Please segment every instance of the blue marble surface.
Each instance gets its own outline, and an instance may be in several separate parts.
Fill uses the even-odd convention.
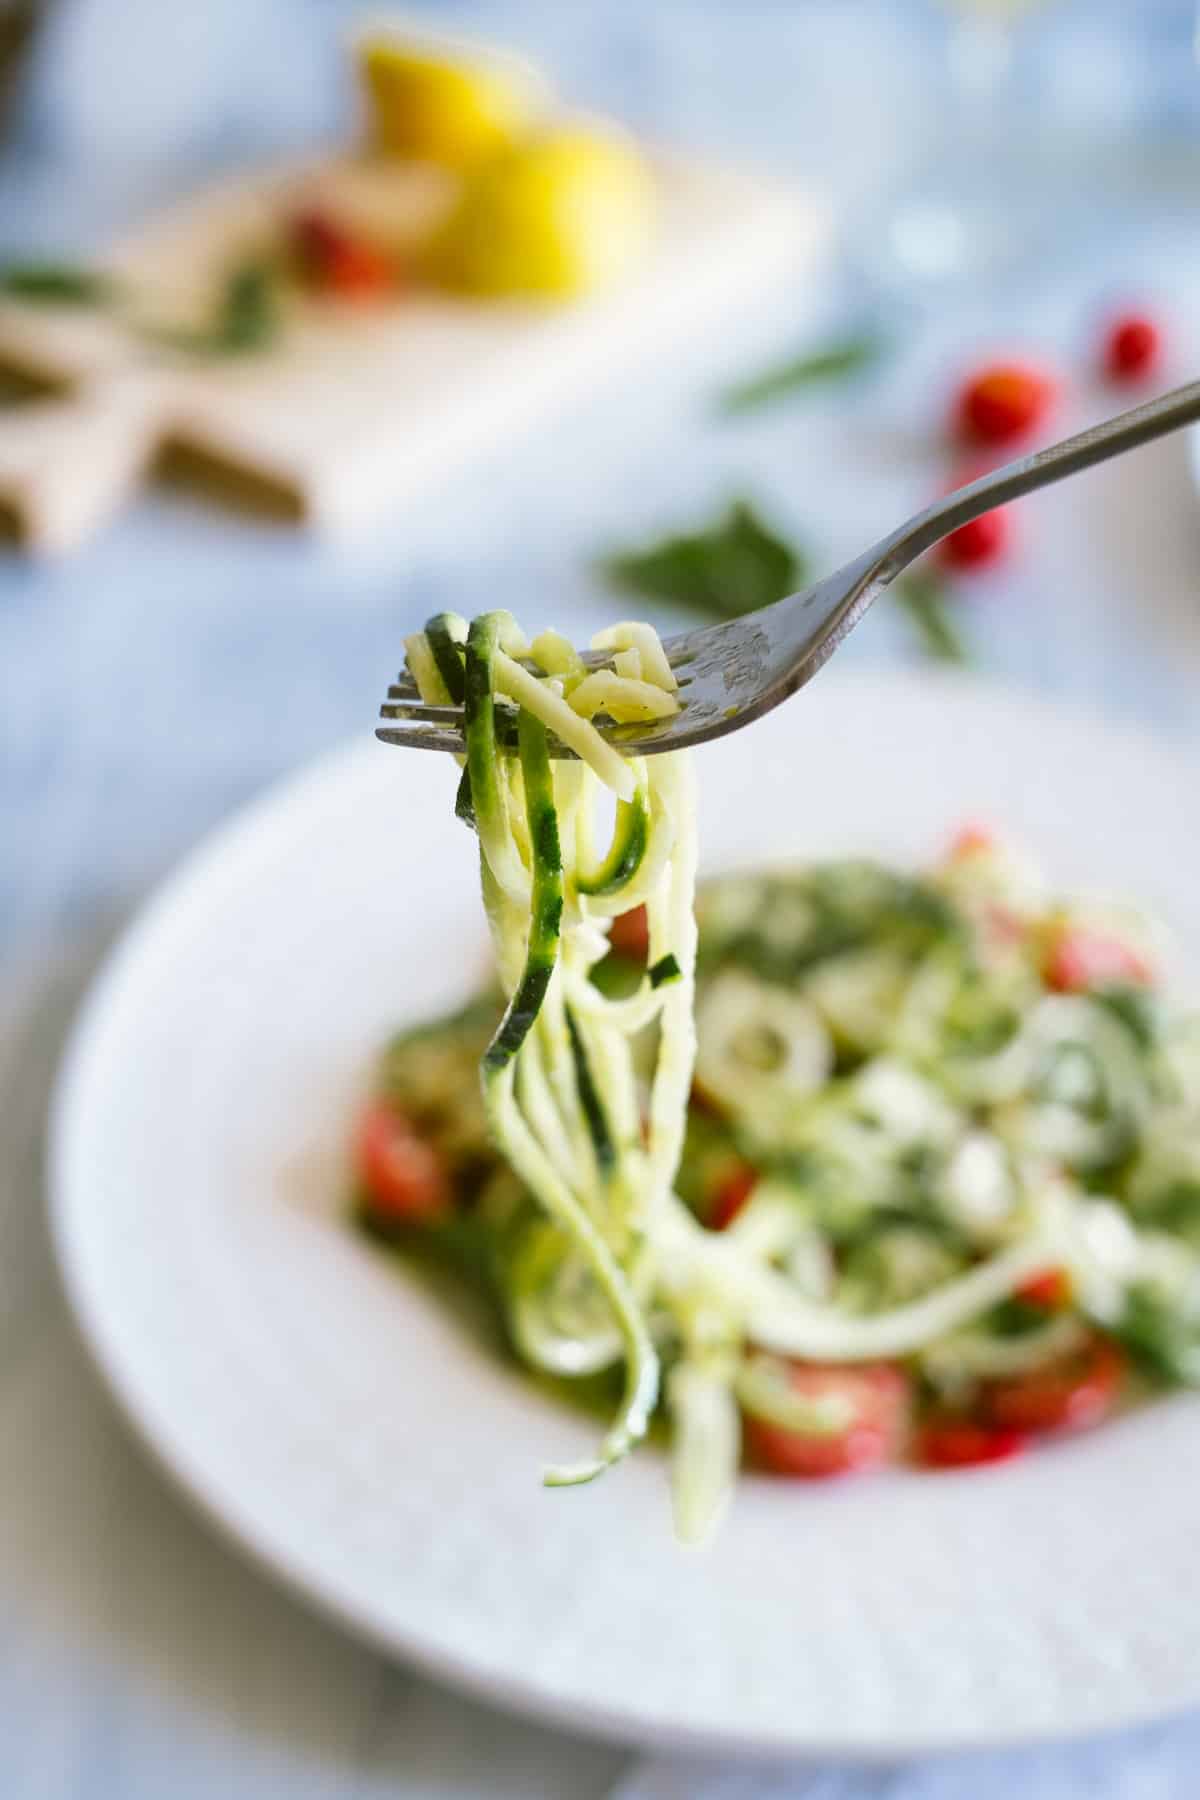
[[[184,496],[150,495],[73,561],[37,566],[0,560],[0,1425],[7,1497],[0,1510],[0,1737],[6,1790],[22,1800],[603,1793],[620,1775],[618,1754],[501,1719],[436,1692],[311,1619],[210,1539],[131,1448],[88,1372],[58,1299],[41,1214],[40,1128],[52,1064],[81,983],[113,932],[157,877],[233,806],[312,754],[369,725],[402,637],[437,606],[509,605],[530,625],[552,619],[584,636],[611,604],[590,570],[595,552],[702,513],[717,497],[751,491],[826,564],[884,530],[945,477],[935,431],[949,370],[988,345],[1035,342],[1079,366],[1095,307],[1129,286],[1159,296],[1177,317],[1177,372],[1195,367],[1188,311],[1200,292],[1200,254],[1186,229],[1186,207],[1164,182],[1161,198],[1084,222],[1037,278],[902,328],[894,371],[855,396],[836,395],[734,427],[715,425],[704,398],[722,375],[866,305],[859,283],[832,274],[814,294],[766,294],[718,339],[575,407],[548,429],[465,471],[420,507],[349,548],[232,518]],[[819,0],[480,0],[422,10],[544,56],[564,88],[656,135],[785,168],[835,199],[847,221],[905,164],[920,136],[936,36],[929,9]],[[349,9],[299,0],[163,8],[152,0],[74,0],[57,13],[32,83],[19,146],[0,164],[0,244],[75,250],[212,168],[330,134],[349,106],[332,54]],[[1184,447],[1178,441],[1028,504],[1021,556],[963,605],[966,628],[989,673],[1115,711],[1195,742],[1200,735],[1200,521]],[[1137,8],[1146,32],[1130,39],[1129,9],[1061,7],[1045,29],[1083,47],[1134,112],[1148,104],[1165,45],[1180,52],[1190,30],[1191,6]],[[1107,1769],[1100,1792],[1161,1797],[1192,1793],[1193,1728],[1176,1726],[1048,1767],[1041,1794]],[[909,660],[915,653],[899,618],[884,606],[855,634],[842,655],[862,662]],[[1020,1772],[1005,1758],[977,1765],[970,1791],[1008,1793]],[[651,1772],[645,1792],[699,1795],[698,1777]],[[932,1768],[910,1791],[931,1797],[963,1791]],[[1175,115],[1200,109],[1169,55]],[[1078,416],[1099,412],[1110,396],[1080,383]],[[813,1792],[864,1795],[883,1790],[834,1785]],[[1029,50],[1031,82],[1050,79]]]

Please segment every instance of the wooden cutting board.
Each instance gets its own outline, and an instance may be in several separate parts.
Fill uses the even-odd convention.
[[[417,291],[376,307],[290,296],[280,345],[254,354],[206,360],[154,355],[117,315],[0,302],[0,365],[54,389],[54,397],[0,414],[0,515],[24,544],[46,553],[72,548],[114,513],[163,458],[247,485],[281,515],[330,529],[353,528],[393,510],[476,454],[513,436],[574,393],[617,374],[635,359],[711,327],[737,300],[816,261],[827,239],[825,217],[810,197],[784,186],[665,153],[650,157],[659,192],[659,227],[654,252],[627,282],[600,297],[558,305],[467,300]],[[230,261],[277,237],[281,220],[299,203],[316,203],[398,240],[419,236],[447,196],[438,172],[340,154],[251,174],[200,195],[145,227],[101,261],[135,295],[146,316],[182,323],[206,318]]]

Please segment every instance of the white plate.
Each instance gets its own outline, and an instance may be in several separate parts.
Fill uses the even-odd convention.
[[[660,1458],[648,1450],[585,1491],[543,1492],[541,1466],[585,1451],[593,1431],[490,1358],[428,1292],[343,1225],[346,1133],[375,1050],[392,1028],[458,1000],[473,983],[482,942],[470,836],[451,818],[452,766],[366,744],[332,757],[268,796],[186,863],[127,935],[87,1005],[61,1080],[53,1126],[54,1198],[60,1256],[83,1327],[118,1396],[167,1467],[250,1551],[344,1622],[439,1674],[522,1710],[632,1740],[759,1751],[879,1755],[1085,1731],[1200,1702],[1200,1406],[1176,1398],[1008,1467],[933,1476],[907,1472],[816,1488],[747,1478],[717,1546],[701,1557],[673,1544]],[[708,863],[861,849],[917,859],[963,816],[982,815],[1021,835],[1067,883],[1135,890],[1195,941],[1200,865],[1193,771],[1146,738],[965,682],[892,676],[820,682],[779,714],[701,755],[702,835]]]

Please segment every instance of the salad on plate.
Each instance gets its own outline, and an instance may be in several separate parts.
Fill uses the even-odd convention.
[[[970,826],[920,875],[859,859],[727,874],[695,888],[694,778],[686,752],[624,760],[591,721],[647,721],[678,709],[677,675],[648,626],[617,625],[594,641],[605,666],[589,667],[553,632],[527,643],[507,614],[472,623],[442,614],[406,646],[423,700],[465,705],[467,750],[455,810],[476,833],[498,978],[452,1017],[406,1029],[386,1049],[356,1143],[355,1219],[377,1240],[450,1263],[493,1306],[508,1353],[540,1378],[612,1413],[594,1459],[547,1474],[554,1486],[593,1479],[653,1428],[669,1443],[677,1531],[688,1542],[705,1538],[728,1502],[743,1464],[782,1476],[821,1478],[900,1460],[942,1469],[1006,1460],[1038,1440],[1094,1424],[1155,1389],[1200,1381],[1200,1020],[1169,1004],[1155,930],[1130,908],[1058,895],[1033,865],[984,827]],[[605,788],[616,795],[610,843],[597,848],[597,801]]]

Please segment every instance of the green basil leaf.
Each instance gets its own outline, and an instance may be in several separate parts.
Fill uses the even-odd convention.
[[[953,598],[946,586],[937,577],[922,571],[898,577],[890,591],[913,625],[920,643],[928,656],[935,660],[964,666],[970,664],[971,656],[964,639],[952,617]]]
[[[845,381],[876,365],[888,349],[888,340],[878,333],[863,332],[834,339],[817,349],[769,366],[756,375],[726,389],[718,398],[718,411],[725,416],[736,416],[770,405],[812,387]]]
[[[680,605],[711,619],[732,619],[774,602],[803,585],[807,561],[800,551],[768,526],[750,503],[738,499],[710,525],[695,532],[669,536],[638,549],[608,555],[600,564],[601,573],[614,586],[637,597]]]
[[[99,307],[111,305],[117,296],[115,286],[109,278],[81,266],[48,262],[29,262],[0,265],[0,292],[31,304],[78,307]]]

